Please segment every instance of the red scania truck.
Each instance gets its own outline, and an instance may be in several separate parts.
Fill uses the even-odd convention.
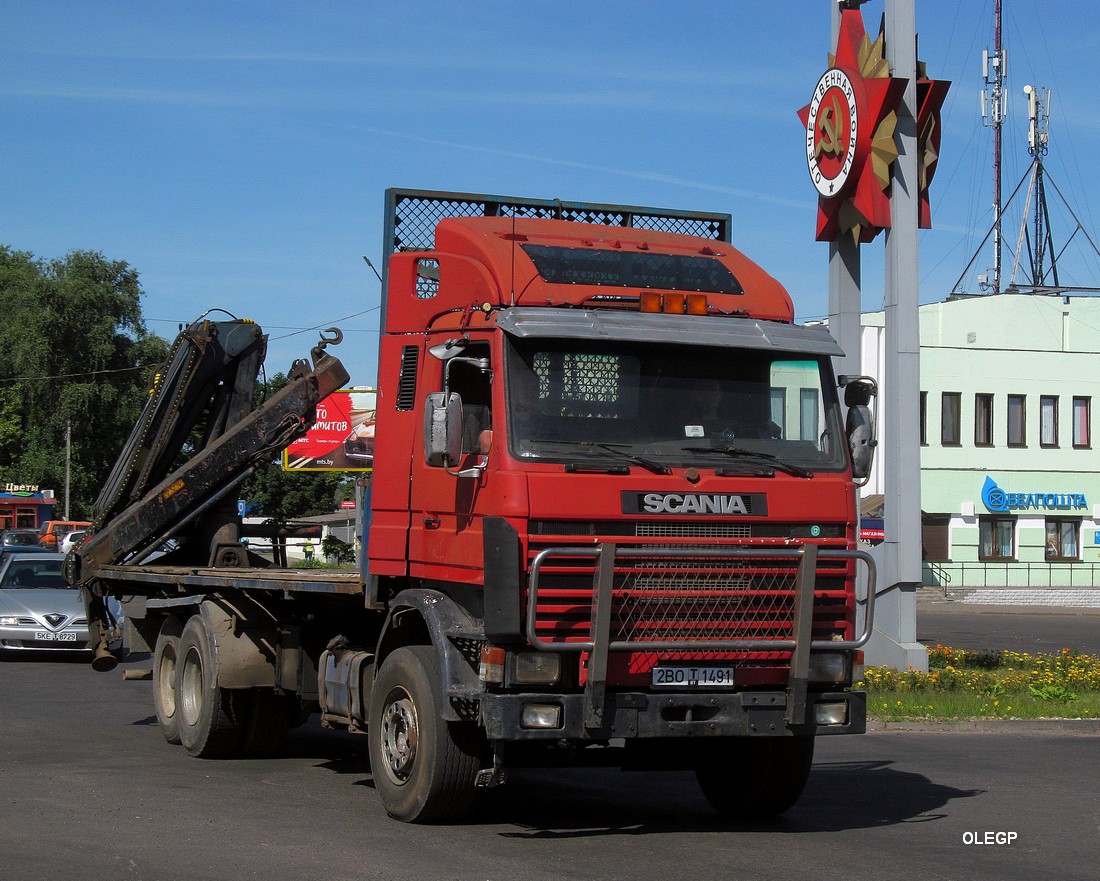
[[[692,769],[715,809],[741,819],[775,815],[797,801],[810,770],[815,736],[865,730],[865,698],[848,687],[872,621],[874,564],[857,546],[854,485],[867,473],[872,446],[871,380],[834,376],[830,359],[842,352],[824,328],[794,325],[791,300],[782,285],[730,245],[729,215],[393,189],[387,197],[374,473],[362,510],[363,545],[356,570],[290,569],[256,552],[248,537],[293,533],[279,524],[246,530],[236,509],[238,484],[309,427],[318,401],[348,381],[341,363],[325,349],[341,335],[328,333],[278,394],[254,407],[254,386],[266,339],[252,322],[204,317],[182,332],[96,505],[94,534],[69,559],[70,579],[80,585],[104,642],[114,626],[105,597],[122,599],[134,642],[153,651],[153,702],[165,738],[198,758],[258,754],[278,749],[290,727],[318,711],[323,725],[366,734],[375,788],[388,814],[408,822],[442,821],[468,812],[477,788],[501,785],[512,767],[607,764],[632,769]],[[857,633],[856,581],[863,566],[869,601]],[[108,670],[114,661],[103,647],[93,663]]]

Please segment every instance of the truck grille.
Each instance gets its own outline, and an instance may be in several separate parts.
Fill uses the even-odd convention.
[[[666,554],[670,546],[631,546],[645,556],[616,556],[612,590],[609,635],[611,643],[667,643],[671,652],[688,642],[793,640],[797,558],[789,555],[778,557],[761,552],[735,558],[707,556],[714,548],[675,546],[679,555]],[[534,636],[546,643],[589,642],[592,638],[594,560],[564,553],[557,557],[552,550],[541,562],[535,593]],[[825,641],[851,638],[851,604],[844,585],[854,568],[851,559],[819,559],[814,588],[812,639]],[[790,651],[769,652],[773,660],[785,659]],[[747,657],[748,651],[730,654]]]

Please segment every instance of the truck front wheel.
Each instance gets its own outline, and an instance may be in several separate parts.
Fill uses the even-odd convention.
[[[176,714],[176,672],[182,626],[178,618],[171,616],[164,619],[156,640],[153,659],[154,704],[157,720],[162,733],[169,744],[178,745],[180,741],[178,721]]]
[[[440,718],[442,700],[438,659],[432,646],[411,646],[396,649],[383,663],[374,684],[369,714],[369,756],[376,789],[389,816],[406,822],[427,823],[456,818],[468,810],[474,797],[474,778],[482,760],[484,740],[478,728],[470,723],[453,723]]]
[[[249,710],[250,689],[232,690],[219,687],[219,673],[212,635],[207,630],[200,615],[194,615],[185,626],[180,639],[176,681],[176,712],[180,741],[190,755],[202,758],[220,758],[234,753],[240,745]]]
[[[811,770],[814,748],[814,736],[794,736],[790,737],[740,737],[724,739],[710,744],[696,769],[696,776],[705,797],[716,810],[732,819],[742,821],[766,819],[783,813],[796,803],[804,788]]]

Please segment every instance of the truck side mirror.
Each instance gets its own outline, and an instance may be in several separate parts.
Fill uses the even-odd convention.
[[[461,459],[462,431],[462,399],[457,393],[437,392],[428,395],[425,408],[424,425],[424,446],[426,462],[431,467],[452,467],[457,465]]]
[[[873,420],[869,406],[858,405],[848,408],[846,420],[846,432],[850,449],[853,477],[858,480],[864,480],[869,477],[873,458],[875,442]]]
[[[877,387],[874,381],[868,377],[854,377],[840,376],[839,380],[844,389],[844,400],[847,410],[845,429],[850,449],[853,479],[864,482],[869,478],[876,444],[874,417],[869,404],[873,398],[877,400]]]

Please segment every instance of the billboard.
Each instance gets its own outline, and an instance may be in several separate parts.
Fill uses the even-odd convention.
[[[315,423],[306,434],[292,442],[283,452],[283,469],[289,471],[347,471],[368,472],[373,470],[374,439],[377,399],[376,389],[357,389],[337,390],[322,400],[317,406]]]

